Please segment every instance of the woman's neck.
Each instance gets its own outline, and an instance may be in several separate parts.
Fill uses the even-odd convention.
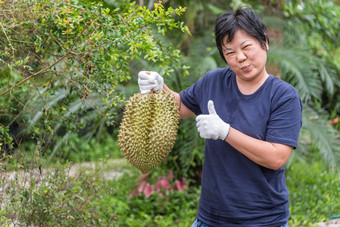
[[[263,74],[263,76],[258,77],[252,80],[243,80],[236,76],[236,82],[239,90],[242,94],[246,95],[250,95],[254,93],[264,84],[266,80],[269,76],[269,74],[265,71]]]

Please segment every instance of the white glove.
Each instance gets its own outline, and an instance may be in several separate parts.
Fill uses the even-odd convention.
[[[140,90],[142,94],[147,93],[148,93],[152,90],[155,91],[162,90],[163,88],[164,81],[162,77],[157,72],[147,71],[140,71],[138,75],[138,83]]]
[[[229,133],[230,125],[226,123],[217,115],[215,110],[213,101],[209,99],[208,106],[208,110],[209,114],[202,114],[196,117],[196,123],[197,129],[201,137],[205,139],[213,139],[215,140],[220,139],[225,140],[227,137]]]

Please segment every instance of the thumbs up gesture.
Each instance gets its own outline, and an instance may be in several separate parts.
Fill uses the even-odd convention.
[[[201,137],[205,139],[213,139],[215,140],[220,139],[224,140],[227,138],[229,131],[230,125],[226,123],[217,115],[215,110],[213,101],[209,99],[208,106],[208,110],[209,114],[202,114],[196,117],[196,122],[197,129]]]

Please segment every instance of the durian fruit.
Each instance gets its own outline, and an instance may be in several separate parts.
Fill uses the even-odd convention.
[[[120,149],[129,163],[138,169],[144,174],[150,171],[164,161],[172,149],[176,139],[179,120],[178,106],[173,95],[162,90],[157,92],[153,92],[146,94],[137,93],[130,98],[126,104],[123,118],[119,130],[118,138]]]

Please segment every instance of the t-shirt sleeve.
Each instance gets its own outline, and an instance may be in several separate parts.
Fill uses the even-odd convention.
[[[187,89],[180,92],[180,97],[183,104],[193,112],[197,115],[202,114],[202,111],[200,107],[200,103],[202,102],[202,98],[204,91],[205,77],[202,77],[188,88]]]
[[[302,125],[302,106],[301,101],[296,90],[292,87],[291,87],[281,94],[277,96],[277,98],[273,100],[274,105],[268,122],[266,137],[266,141],[283,144],[289,145],[294,147],[294,150],[298,144],[298,140],[300,129]]]

